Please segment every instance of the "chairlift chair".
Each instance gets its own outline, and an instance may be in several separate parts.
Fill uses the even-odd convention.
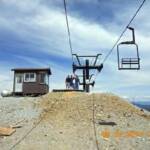
[[[133,37],[132,41],[128,41],[122,42],[117,45],[117,49],[118,65],[118,69],[121,70],[139,70],[140,68],[140,62],[139,53],[138,46],[135,42],[135,37],[134,28],[130,27],[127,28],[132,31],[132,39]],[[136,57],[132,57],[126,58],[128,57],[124,58],[120,58],[120,46],[122,45],[135,45],[135,49],[136,47],[135,51]]]

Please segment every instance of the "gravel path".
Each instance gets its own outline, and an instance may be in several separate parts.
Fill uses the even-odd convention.
[[[36,98],[28,97],[24,98],[18,97],[10,97],[8,98],[0,98],[0,126],[2,127],[6,127],[18,125],[22,126],[22,127],[17,129],[17,130],[12,136],[6,137],[0,137],[0,150],[9,150],[12,145],[16,143],[16,141],[25,135],[27,131],[31,129],[34,124],[35,120],[40,116],[41,110],[37,105],[39,102]]]

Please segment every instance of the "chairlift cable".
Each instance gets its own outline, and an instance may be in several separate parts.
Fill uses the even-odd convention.
[[[47,113],[46,113],[40,118],[41,119],[37,121],[29,131],[25,133],[25,135],[14,144],[9,150],[14,150],[16,147],[17,146],[29,136],[41,123],[44,119]],[[51,105],[51,109],[56,105],[59,99],[58,99]]]
[[[141,4],[138,8],[133,16],[123,31],[115,43],[106,56],[103,61],[103,64],[105,62],[113,51],[116,46],[126,31],[137,15],[143,6],[146,1],[147,0],[143,0]]]
[[[123,31],[120,35],[119,37],[115,43],[106,56],[102,62],[104,64],[110,55],[113,51],[116,46],[126,31],[137,15],[143,6],[146,1],[147,0],[143,0],[141,4],[138,8],[133,16]],[[95,76],[94,81],[95,81],[99,73],[98,71]]]
[[[70,49],[72,61],[73,63],[73,51],[71,38],[71,34],[69,24],[68,16],[67,9],[67,5],[66,0],[63,0],[64,4],[65,15],[66,19],[66,23],[67,27],[68,37]]]
[[[100,150],[99,143],[98,144],[98,139],[96,130],[96,126],[95,123],[96,125],[95,116],[96,114],[94,113],[96,113],[95,100],[94,94],[92,94],[92,102],[93,100],[92,107],[92,117],[93,127],[95,140],[96,148],[98,150]]]

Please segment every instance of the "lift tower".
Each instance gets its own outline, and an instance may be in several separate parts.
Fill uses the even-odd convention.
[[[83,82],[79,84],[82,85],[83,85],[83,91],[88,92],[90,92],[90,86],[94,86],[95,82],[96,81],[91,82],[91,77],[92,75],[90,74],[90,70],[97,70],[98,72],[102,72],[101,71],[103,68],[103,64],[101,64],[97,65],[97,61],[99,57],[102,54],[92,55],[85,55],[81,56],[80,54],[80,56],[76,54],[73,54],[73,57],[75,57],[77,61],[77,63],[76,65],[74,61],[73,66],[73,70],[74,74],[77,70],[82,70],[83,74],[82,76],[83,78]],[[94,62],[92,63],[91,64],[89,59],[92,58],[94,59]],[[81,63],[81,59],[85,59],[85,60],[84,64]]]

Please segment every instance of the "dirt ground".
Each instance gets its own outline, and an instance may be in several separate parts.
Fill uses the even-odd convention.
[[[142,150],[149,150],[150,144],[150,114],[147,112],[139,109],[134,106],[126,101],[114,95],[110,94],[93,94],[77,93],[72,92],[68,93],[50,93],[44,96],[37,98],[5,98],[0,100],[0,126],[8,126],[13,125],[17,123],[23,127],[16,129],[16,131],[13,135],[6,137],[0,137],[0,149],[5,150],[12,150],[10,149],[19,150]]]

